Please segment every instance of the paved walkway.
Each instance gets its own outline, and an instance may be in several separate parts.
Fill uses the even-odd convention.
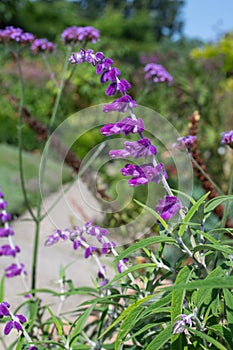
[[[57,228],[63,229],[75,225],[81,225],[85,222],[101,218],[101,209],[97,201],[92,195],[85,184],[81,183],[75,184],[59,199],[60,193],[56,193],[46,198],[43,204],[46,211],[55,202],[55,206],[42,222],[41,226],[40,245],[39,252],[37,288],[45,288],[59,290],[59,284],[57,284],[59,277],[59,271],[60,267],[70,265],[67,269],[67,278],[72,279],[75,287],[88,286],[93,286],[92,278],[95,278],[98,270],[96,263],[92,258],[84,259],[83,255],[83,251],[73,251],[71,242],[61,242],[49,247],[45,247],[44,243],[47,237]],[[33,240],[35,228],[33,222],[29,220],[31,216],[27,213],[14,222],[13,225],[15,232],[14,243],[20,246],[21,251],[18,256],[20,261],[25,263],[28,273],[27,282],[30,287],[30,273],[32,258]],[[12,310],[26,299],[18,294],[26,292],[20,277],[5,280],[5,300],[9,302],[12,306]],[[52,303],[55,313],[60,300],[42,292],[39,296],[43,299],[43,303]],[[65,303],[65,309],[69,310],[75,307],[83,298],[79,296],[75,296],[68,299]],[[12,258],[8,258],[1,257],[0,262],[1,270],[12,263]],[[107,257],[103,263],[108,264]]]

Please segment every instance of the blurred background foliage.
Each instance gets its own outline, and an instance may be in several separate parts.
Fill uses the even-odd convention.
[[[57,52],[47,57],[55,75],[59,81],[66,50],[61,41],[61,32],[71,25],[81,26],[90,25],[100,30],[101,40],[95,44],[87,45],[95,50],[103,51],[105,55],[113,58],[123,77],[132,83],[130,94],[141,104],[154,109],[165,117],[185,136],[188,132],[188,117],[197,109],[201,116],[199,134],[199,147],[207,167],[220,187],[225,187],[228,174],[221,170],[229,160],[220,145],[220,132],[232,129],[233,73],[233,33],[228,33],[216,43],[210,44],[186,38],[182,33],[184,22],[181,11],[186,1],[176,0],[141,0],[123,1],[83,0],[77,1],[53,0],[2,0],[0,4],[0,27],[3,28],[7,25],[19,26],[39,37],[45,37],[57,43]],[[25,83],[25,105],[33,116],[47,126],[50,118],[57,90],[41,57],[35,56],[25,49],[21,57]],[[113,98],[107,98],[104,93],[105,87],[99,85],[99,77],[94,74],[93,67],[86,65],[81,68],[77,66],[71,79],[66,82],[56,123],[58,125],[71,114],[91,105],[111,102]],[[17,147],[17,111],[10,101],[11,96],[20,97],[17,70],[14,61],[1,44],[0,67],[0,82],[2,92],[0,98],[0,142]],[[173,85],[161,84],[150,85],[144,81],[144,65],[150,62],[162,64],[174,78]],[[42,152],[43,144],[26,124],[23,129],[25,151]],[[95,131],[94,135],[85,135],[82,139],[82,148],[74,145],[73,149],[78,157],[82,158],[95,142],[100,142],[101,136]],[[109,188],[109,192],[114,194],[114,189]],[[73,68],[69,67],[68,77]],[[104,179],[108,181],[107,174]]]

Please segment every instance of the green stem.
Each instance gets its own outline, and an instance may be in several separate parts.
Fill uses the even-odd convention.
[[[201,172],[212,185],[219,193],[219,194],[224,195],[223,191],[217,186],[217,185],[210,177],[201,167],[192,156],[191,159],[192,161],[198,169],[198,170],[202,171]]]
[[[57,114],[58,108],[63,90],[65,82],[65,78],[68,67],[69,61],[68,59],[71,53],[71,48],[69,45],[68,48],[64,64],[63,69],[61,81],[58,92],[56,98],[49,125],[49,131],[51,135],[52,128],[54,125],[55,119]]]
[[[40,225],[42,220],[41,211],[41,205],[42,201],[41,196],[38,196],[37,210],[36,223],[36,227],[35,234],[33,251],[32,274],[31,278],[32,282],[31,288],[35,291],[36,288],[37,268],[38,256],[39,245]],[[52,131],[55,121],[63,90],[65,82],[65,78],[69,63],[68,58],[71,52],[71,48],[69,45],[67,52],[63,68],[61,82],[57,94],[52,113],[50,120],[48,130],[49,128],[49,135],[51,135]],[[48,155],[48,151],[50,143],[49,137],[48,140],[45,155],[42,159],[41,164],[40,179],[40,183],[43,187],[46,164]]]
[[[20,92],[21,94],[19,108],[19,113],[17,129],[18,142],[18,146],[19,154],[18,152],[19,162],[19,167],[20,181],[23,195],[25,204],[27,209],[29,212],[32,218],[36,223],[37,219],[31,208],[27,195],[27,191],[26,191],[24,175],[23,166],[23,155],[22,134],[22,126],[23,128],[22,119],[22,113],[24,102],[24,95],[25,97],[24,88],[24,83],[22,71],[19,56],[17,52],[16,54],[16,58],[19,75],[20,85]]]
[[[51,80],[53,81],[57,89],[59,89],[59,85],[55,77],[55,75],[51,68],[51,67],[47,58],[46,54],[43,53],[42,56],[43,59],[46,67],[50,75]]]
[[[230,204],[229,202],[231,201],[227,201],[225,207],[224,214],[223,212],[223,217],[221,223],[221,227],[223,227],[224,228],[226,224],[227,219],[230,213],[229,212],[230,208]],[[229,182],[228,191],[228,195],[231,195],[232,194],[233,184],[233,167],[232,165],[232,170]]]

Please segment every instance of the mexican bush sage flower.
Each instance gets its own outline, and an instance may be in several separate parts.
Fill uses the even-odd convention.
[[[132,99],[132,97],[126,94],[112,102],[112,103],[104,105],[103,110],[106,114],[107,113],[114,111],[125,112],[130,108],[131,109],[136,107],[136,101]]]
[[[20,248],[17,246],[12,247],[11,245],[7,244],[5,245],[0,246],[0,256],[10,256],[15,257],[18,252],[20,252]]]
[[[4,244],[0,246],[0,256],[10,256],[14,258],[15,259],[15,263],[11,264],[9,267],[5,268],[5,276],[10,278],[21,274],[21,273],[26,274],[26,272],[24,264],[19,263],[17,257],[16,259],[16,254],[20,252],[20,248],[16,245],[14,245],[12,237],[14,235],[14,231],[10,225],[11,217],[10,213],[6,212],[8,203],[7,202],[4,198],[4,194],[0,190],[0,238],[8,238],[8,244]]]
[[[18,314],[20,315],[14,315],[13,319],[7,322],[4,329],[4,334],[7,336],[14,327],[17,331],[21,331],[22,330],[22,326],[21,323],[25,323],[27,321],[24,315]]]
[[[101,131],[102,135],[106,136],[110,136],[116,134],[124,133],[126,136],[131,133],[135,134],[138,133],[142,133],[144,130],[144,124],[142,119],[140,118],[135,120],[130,117],[127,117],[114,124],[107,124],[102,127],[100,131]]]
[[[4,328],[4,334],[7,336],[14,327],[17,331],[22,331],[23,329],[22,324],[26,322],[27,322],[27,320],[25,316],[21,314],[14,314],[10,312],[10,304],[4,301],[1,303],[0,304],[0,318],[9,317],[7,318],[11,317],[10,318],[9,322],[8,320]]]
[[[162,163],[159,163],[155,166],[154,166],[150,164],[144,164],[140,166],[136,165],[128,164],[123,168],[121,170],[123,176],[133,176],[128,182],[130,186],[135,187],[140,185],[144,185],[150,182],[152,182],[159,183],[161,179],[162,176],[166,176],[164,177],[167,178],[167,176],[166,172]]]
[[[5,273],[6,277],[11,278],[9,277],[13,277],[23,274],[27,275],[26,274],[25,265],[23,263],[19,263],[19,264],[14,263],[9,266],[10,267],[5,268]]]
[[[181,320],[177,320],[174,325],[173,332],[173,334],[179,334],[185,332],[185,327],[187,326],[191,326],[192,324],[191,317],[184,314],[182,314],[181,316],[180,314]]]
[[[145,157],[154,155],[158,152],[157,151],[156,147],[152,145],[150,139],[146,138],[143,138],[139,140],[134,142],[128,141],[124,142],[125,148],[121,150],[110,150],[109,155],[113,158],[129,157],[131,156],[136,159],[141,157]]]
[[[118,262],[117,265],[117,269],[119,273],[122,273],[125,269],[125,263],[128,262],[128,258],[124,258]]]
[[[10,314],[9,312],[10,304],[4,301],[1,303],[0,304],[0,318],[3,318],[5,316],[9,316]]]
[[[221,142],[222,144],[230,146],[232,149],[233,147],[233,130],[232,130],[228,132],[223,132],[221,135]]]
[[[124,79],[119,79],[120,73],[119,69],[111,66],[115,63],[111,58],[105,57],[102,52],[98,52],[95,54],[93,50],[88,49],[88,50],[81,49],[79,52],[73,53],[69,59],[69,62],[73,64],[79,64],[85,62],[91,63],[94,66],[96,66],[96,74],[101,75],[100,80],[101,85],[107,82],[111,82],[110,83],[106,90],[106,95],[109,96],[115,95],[119,91],[122,95],[126,94],[126,92],[131,86],[129,82]]]
[[[192,135],[188,135],[190,136],[185,136],[177,138],[177,143],[173,144],[173,147],[178,149],[181,150],[186,150],[191,151],[191,150],[194,145],[196,141],[197,137]]]
[[[169,84],[171,84],[173,80],[173,78],[166,70],[161,64],[150,63],[145,66],[144,71],[146,72],[145,77],[146,80],[151,80],[156,83],[161,82],[166,82]]]
[[[155,210],[164,220],[168,220],[170,219],[181,209],[182,205],[181,201],[178,198],[174,196],[165,196],[165,198],[163,199],[159,199],[158,203],[155,209]]]

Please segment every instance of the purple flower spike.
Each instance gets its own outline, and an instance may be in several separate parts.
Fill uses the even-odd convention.
[[[84,255],[85,258],[87,258],[92,255],[92,253],[96,251],[97,249],[97,248],[93,246],[88,246],[90,247],[86,248]]]
[[[6,209],[6,208],[8,204],[8,202],[2,199],[0,199],[0,210],[2,210]]]
[[[127,261],[128,263],[128,258],[123,258],[123,260],[120,260],[117,264],[117,269],[119,273],[122,273],[125,269],[124,263],[125,264]]]
[[[9,316],[10,314],[8,309],[10,308],[10,304],[6,302],[2,301],[4,302],[0,303],[0,318],[3,318],[5,316]]]
[[[13,227],[7,226],[3,227],[1,227],[0,230],[0,237],[4,237],[13,236],[14,234],[14,230],[11,228]]]
[[[123,94],[127,93],[126,92],[131,86],[129,82],[123,79],[119,80],[118,78],[117,80],[111,83],[106,90],[106,95],[109,96],[115,95],[118,92],[116,91],[120,91]]]
[[[99,279],[104,279],[106,275],[106,266],[104,265],[102,265],[102,269],[99,269],[97,275]]]
[[[5,222],[11,221],[12,218],[11,217],[10,213],[8,213],[4,210],[3,212],[0,212],[0,221],[3,223],[7,223]]]
[[[13,264],[6,268],[5,269],[5,273],[6,277],[11,278],[9,277],[14,277],[18,275],[21,275],[22,273],[26,274],[26,272],[24,264],[20,263],[21,264],[17,264],[13,263]]]
[[[145,66],[144,71],[146,72],[145,77],[146,80],[151,80],[156,83],[161,82],[166,82],[169,84],[171,84],[173,80],[173,78],[166,70],[162,65],[153,63],[150,63]]]
[[[110,104],[108,104],[104,105],[103,110],[106,113],[114,111],[125,112],[130,108],[135,108],[136,106],[136,101],[132,99],[132,97],[128,95],[123,95],[123,96],[117,99]]]
[[[10,331],[14,328],[14,326],[12,319],[11,321],[8,321],[5,326],[4,330],[4,334],[7,335],[11,332]]]
[[[233,130],[232,130],[228,132],[223,132],[221,135],[221,142],[222,144],[230,146],[232,149],[233,147]]]
[[[112,242],[105,242],[102,244],[102,248],[101,250],[102,254],[108,254],[112,249],[113,248],[116,246],[115,242],[111,241]]]
[[[166,170],[165,172],[164,166],[161,162],[155,166],[150,165],[152,164],[147,164],[140,166],[128,164],[126,164],[125,168],[122,168],[121,171],[123,176],[133,176],[133,178],[128,181],[129,185],[133,187],[139,186],[140,185],[144,185],[150,182],[160,183],[161,178],[163,175],[166,179],[167,177]]]
[[[120,134],[122,132],[126,135],[130,134],[131,133],[135,134],[136,133],[142,133],[144,130],[144,124],[142,119],[140,118],[135,120],[130,117],[127,117],[114,124],[107,124],[103,127],[101,128],[101,132],[104,136],[108,136],[116,134]]]
[[[27,321],[25,317],[26,316],[19,314],[21,315],[14,315],[14,319],[7,322],[4,329],[4,334],[7,336],[14,327],[17,331],[21,331],[22,330],[22,326],[21,323],[25,323]]]
[[[152,145],[150,140],[147,138],[143,138],[135,142],[126,141],[125,144],[124,142],[125,148],[122,150],[110,150],[109,155],[113,158],[129,157],[130,156],[134,157],[136,159],[142,157],[150,156],[154,155],[158,152],[157,151],[156,147]]]
[[[161,215],[161,216],[164,220],[168,220],[172,218],[182,207],[182,203],[181,202],[177,197],[173,196],[165,196],[165,198],[159,200],[157,205],[155,209],[156,212]]]
[[[20,252],[20,248],[18,246],[12,247],[8,244],[6,245],[4,245],[0,246],[0,256],[10,256],[15,257],[18,252]]]
[[[28,350],[38,350],[38,348],[33,345],[29,347]]]

